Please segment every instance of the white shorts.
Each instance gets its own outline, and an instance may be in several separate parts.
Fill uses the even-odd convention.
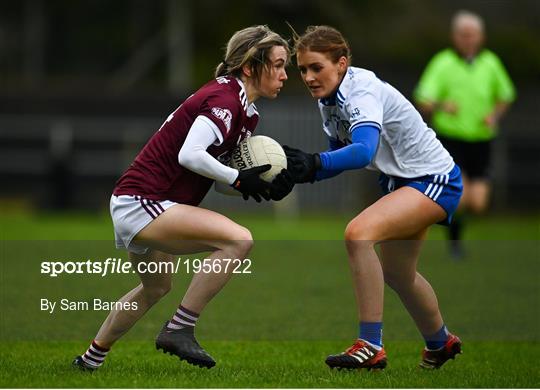
[[[177,203],[170,201],[157,201],[146,199],[140,196],[130,195],[119,195],[121,196],[112,195],[110,202],[110,211],[113,222],[114,228],[116,248],[121,249],[126,249],[131,252],[138,254],[146,254],[149,248],[142,245],[138,245],[132,242],[133,238],[146,226],[166,210]]]

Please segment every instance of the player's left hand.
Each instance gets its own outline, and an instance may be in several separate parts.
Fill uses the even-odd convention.
[[[231,186],[236,190],[242,193],[243,200],[248,200],[251,196],[257,203],[261,203],[261,197],[268,201],[270,198],[268,192],[270,188],[270,184],[260,178],[260,174],[267,171],[272,167],[269,163],[264,165],[255,167],[244,170],[240,170],[238,176]]]
[[[271,183],[270,192],[270,198],[275,201],[281,200],[287,196],[292,190],[294,188],[295,182],[293,177],[289,171],[284,168],[275,178]]]
[[[313,154],[304,152],[298,149],[292,148],[285,145],[283,147],[286,154],[288,170],[291,174],[296,184],[297,183],[308,183],[306,182],[314,183],[317,170],[321,167],[320,157],[317,153]]]

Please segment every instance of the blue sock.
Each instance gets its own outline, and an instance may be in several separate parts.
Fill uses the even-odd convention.
[[[432,350],[436,350],[441,348],[445,345],[448,338],[448,330],[444,324],[436,333],[429,335],[423,335],[425,340],[427,349]]]
[[[365,322],[361,321],[359,328],[359,338],[366,341],[375,346],[382,347],[382,322]]]

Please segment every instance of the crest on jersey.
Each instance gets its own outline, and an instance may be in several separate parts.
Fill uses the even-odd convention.
[[[213,107],[211,110],[212,114],[223,122],[227,130],[227,132],[231,130],[232,115],[231,111],[227,109],[217,107]]]
[[[216,81],[219,83],[217,84],[227,84],[231,81],[225,77],[221,76],[217,78],[216,77]]]
[[[356,120],[357,120],[360,118],[365,118],[366,116],[362,113],[358,107],[355,107],[355,108],[351,110],[351,117]]]

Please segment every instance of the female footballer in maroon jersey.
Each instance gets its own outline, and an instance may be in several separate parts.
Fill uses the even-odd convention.
[[[214,182],[241,194],[247,200],[250,196],[260,203],[261,198],[279,200],[288,194],[294,185],[291,177],[285,169],[270,185],[259,178],[260,173],[269,169],[270,165],[239,171],[224,164],[229,158],[232,149],[255,130],[259,115],[253,102],[260,97],[276,98],[287,79],[286,68],[290,55],[286,40],[265,26],[254,26],[236,32],[228,42],[225,58],[216,69],[216,77],[188,98],[171,114],[138,155],[116,185],[110,204],[117,247],[128,249],[131,264],[171,261],[173,255],[211,251],[210,259],[217,261],[224,259],[245,259],[252,246],[253,240],[249,230],[222,215],[198,206]],[[216,363],[199,345],[194,336],[194,327],[201,311],[231,278],[232,266],[226,271],[194,274],[190,285],[173,317],[165,323],[156,340],[156,347],[200,367],[212,367]],[[84,369],[95,370],[102,364],[113,343],[129,330],[171,287],[171,273],[139,273],[141,283],[118,301],[137,310],[112,310],[86,352],[73,360],[75,365]]]

